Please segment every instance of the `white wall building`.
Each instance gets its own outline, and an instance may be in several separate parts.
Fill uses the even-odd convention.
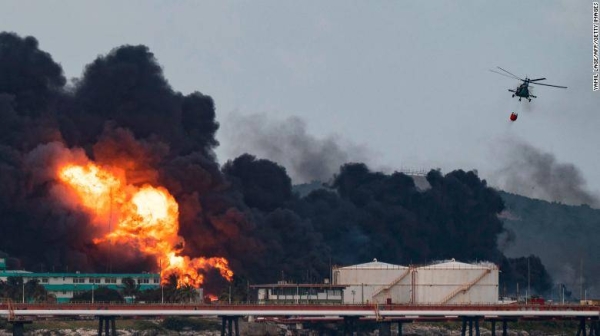
[[[299,304],[303,303],[310,304],[320,303],[337,304],[344,302],[342,296],[344,287],[326,283],[322,284],[295,284],[282,281],[276,284],[252,285],[249,287],[256,290],[257,300],[259,304],[275,303],[294,304]]]

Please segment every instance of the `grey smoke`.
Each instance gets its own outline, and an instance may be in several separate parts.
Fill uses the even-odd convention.
[[[274,161],[284,166],[295,183],[303,183],[317,180],[322,181],[329,181],[343,163],[358,162],[373,161],[368,159],[372,155],[365,147],[351,143],[338,136],[329,136],[325,138],[318,138],[308,133],[306,123],[298,117],[291,117],[284,120],[274,120],[264,114],[242,115],[233,112],[229,117],[223,128],[227,141],[227,151],[229,157],[236,157],[244,153],[248,153]]]
[[[596,207],[600,204],[598,196],[587,190],[586,182],[581,172],[574,164],[558,162],[553,154],[545,152],[519,140],[510,139],[508,143],[505,164],[497,173],[496,177],[500,188],[506,191],[533,198],[573,205],[585,204]],[[503,141],[503,145],[507,145],[506,141]]]

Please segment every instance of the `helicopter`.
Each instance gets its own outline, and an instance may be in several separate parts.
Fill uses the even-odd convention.
[[[512,97],[518,96],[520,102],[522,98],[526,98],[530,103],[532,98],[537,98],[537,96],[532,95],[529,86],[530,84],[535,85],[540,85],[566,89],[566,86],[562,86],[539,83],[536,81],[547,80],[544,78],[530,79],[526,77],[525,79],[520,78],[506,70],[500,67],[496,67],[506,73],[502,73],[494,70],[490,70],[490,71],[503,76],[520,80],[524,83],[521,84],[514,90],[509,89],[508,91],[513,93]]]

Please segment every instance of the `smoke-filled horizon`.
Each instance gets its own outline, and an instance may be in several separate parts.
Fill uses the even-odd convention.
[[[226,257],[233,272],[254,282],[273,282],[283,274],[295,281],[316,281],[327,276],[330,263],[358,263],[376,258],[393,263],[406,264],[453,258],[464,261],[489,260],[502,265],[504,280],[512,284],[523,261],[507,259],[498,248],[497,241],[505,230],[498,216],[505,206],[496,191],[474,173],[458,170],[446,174],[433,170],[427,174],[428,190],[417,190],[412,178],[401,173],[386,174],[372,171],[366,163],[348,163],[335,170],[329,188],[300,197],[292,192],[292,181],[285,168],[275,162],[244,153],[220,167],[215,157],[217,122],[215,104],[210,96],[199,92],[183,95],[170,86],[153,54],[144,46],[121,46],[93,60],[71,87],[67,87],[61,67],[49,54],[39,49],[35,38],[0,32],[0,156],[0,250],[16,258],[28,269],[99,271],[132,271],[157,270],[157,261],[144,253],[130,253],[116,245],[98,242],[100,232],[107,229],[95,227],[94,216],[83,205],[65,202],[66,185],[57,176],[57,164],[66,158],[72,162],[89,161],[99,166],[118,169],[127,185],[134,189],[148,185],[166,190],[177,202],[179,243],[172,247],[188,258]],[[333,142],[326,146],[310,141],[301,124],[295,123],[300,148],[317,144],[317,151],[305,151],[308,161],[325,160],[330,153],[339,161],[346,161],[344,151]],[[321,167],[296,165],[297,173],[324,175],[331,171],[331,164],[323,162]],[[541,263],[536,263],[538,291],[547,291],[550,280]],[[218,273],[207,271],[207,292],[215,291],[222,282]]]
[[[377,161],[377,153],[368,147],[354,144],[342,136],[332,136],[320,138],[310,134],[304,120],[298,117],[292,117],[282,120],[270,118],[265,114],[241,115],[237,113],[230,113],[223,128],[227,141],[227,155],[234,158],[244,153],[252,153],[260,157],[274,161],[285,167],[294,184],[309,183],[315,181],[328,183],[338,171],[340,166],[349,162],[367,162],[385,172],[403,170],[386,167]],[[491,146],[490,151],[496,154],[497,164],[501,167],[490,172],[484,172],[483,178],[489,178],[491,185],[499,189],[531,198],[573,205],[585,204],[595,208],[600,207],[600,196],[589,190],[588,184],[579,168],[571,163],[560,162],[552,153],[546,152],[516,138],[499,140],[502,145]],[[419,167],[419,171],[427,171],[436,167]]]
[[[600,208],[600,197],[589,190],[587,184],[580,169],[573,164],[561,162],[551,153],[543,151],[521,140],[515,138],[502,141],[503,149],[495,149],[499,153],[498,157],[501,168],[492,173],[492,178],[502,190],[528,197],[547,201],[563,203],[569,205],[580,205],[585,204],[592,207]]]
[[[300,117],[291,117],[284,120],[272,120],[265,114],[242,115],[235,113],[230,113],[222,130],[228,140],[228,153],[230,157],[236,157],[245,153],[251,153],[276,162],[284,166],[295,184],[306,183],[314,181],[329,181],[342,165],[349,162],[371,162],[374,154],[365,147],[354,144],[339,136],[331,136],[324,138],[318,138],[308,133],[306,124]]]

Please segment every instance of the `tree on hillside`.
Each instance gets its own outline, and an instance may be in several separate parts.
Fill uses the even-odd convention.
[[[8,277],[6,282],[0,281],[0,298],[9,299],[18,302],[24,300],[27,302],[46,302],[55,300],[54,295],[49,294],[45,288],[45,287],[39,284],[39,280],[35,279],[30,280],[23,284],[24,279],[21,277]]]
[[[136,283],[135,279],[134,279],[130,277],[127,277],[122,279],[122,285],[120,286],[122,295],[125,297],[135,297],[139,294],[140,290],[140,284]]]

